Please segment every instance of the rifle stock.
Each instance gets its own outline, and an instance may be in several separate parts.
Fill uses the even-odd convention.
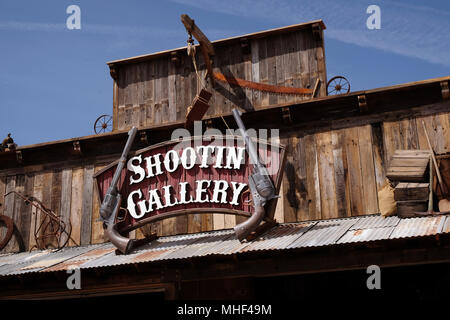
[[[252,232],[257,228],[265,216],[265,205],[270,200],[278,197],[275,193],[275,188],[266,167],[261,162],[259,159],[258,152],[253,142],[247,133],[244,125],[240,116],[240,112],[234,108],[232,112],[241,134],[244,140],[246,150],[249,155],[250,160],[253,166],[252,173],[249,177],[249,186],[252,196],[253,204],[255,211],[250,218],[235,227],[234,229],[237,236],[240,241],[244,240]]]
[[[115,222],[118,212],[119,212],[122,199],[117,186],[123,169],[127,160],[128,153],[129,153],[137,131],[137,127],[133,127],[128,133],[128,139],[119,161],[111,183],[100,207],[100,217],[104,224],[103,225],[105,232],[105,234],[108,238],[122,253],[126,254],[130,252],[133,246],[133,240],[122,236],[118,231]]]

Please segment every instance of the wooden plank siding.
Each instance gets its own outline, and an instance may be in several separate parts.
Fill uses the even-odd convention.
[[[172,62],[170,54],[147,61],[120,65],[114,85],[118,87],[114,114],[118,116],[114,128],[125,130],[133,126],[147,126],[184,120],[187,108],[202,86],[202,81],[197,77],[191,58],[183,51],[178,53],[179,64]],[[240,41],[225,45],[217,44],[214,60],[214,72],[221,72],[228,77],[288,87],[303,87],[312,89],[317,78],[326,84],[326,72],[323,45],[323,41],[314,41],[311,27],[284,33],[271,35],[262,38],[248,39],[248,49],[244,50]],[[212,116],[230,113],[232,109],[237,107],[246,110],[255,110],[289,102],[295,102],[310,99],[310,95],[291,96],[254,91],[224,82],[216,81],[216,87],[206,86],[213,94],[206,116]],[[196,59],[199,75],[203,78],[207,69],[201,54],[197,54]],[[317,96],[326,96],[325,85],[322,85]]]
[[[378,213],[377,193],[384,184],[385,175],[391,157],[396,149],[428,149],[422,125],[423,120],[427,129],[432,144],[438,154],[448,153],[450,149],[450,112],[431,115],[414,117],[395,121],[388,121],[362,125],[333,130],[324,130],[311,134],[292,131],[281,132],[280,142],[286,146],[287,158],[283,173],[284,177],[280,191],[280,196],[274,217],[280,222],[289,222],[346,217]],[[4,197],[5,192],[14,191],[34,196],[62,217],[63,221],[72,223],[72,237],[77,244],[100,243],[105,241],[101,222],[98,221],[100,205],[92,179],[92,175],[116,158],[110,158],[99,161],[87,161],[73,166],[61,165],[53,167],[51,163],[46,164],[45,168],[38,166],[26,167],[19,173],[3,175],[0,169],[0,213],[13,218],[28,250],[35,246],[34,232],[35,221],[40,222],[43,218],[34,207],[26,205],[18,198],[11,195]],[[216,229],[231,228],[236,224],[236,217],[229,215],[190,215],[160,222],[154,229],[159,235],[178,234]],[[14,252],[19,250],[18,239],[14,237],[2,252]],[[135,237],[144,237],[139,230]],[[55,239],[49,239],[47,243],[54,244]],[[4,228],[0,228],[1,235],[4,235]],[[75,245],[74,241],[69,241],[69,245]],[[174,181],[181,177],[172,176]]]

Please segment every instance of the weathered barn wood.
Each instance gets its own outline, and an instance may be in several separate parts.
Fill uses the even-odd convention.
[[[277,221],[284,222],[343,217],[378,213],[377,193],[383,187],[390,160],[396,149],[411,150],[429,150],[422,125],[424,121],[436,154],[450,153],[450,102],[442,93],[442,83],[448,83],[450,77],[434,79],[336,96],[325,97],[325,67],[321,23],[315,26],[308,24],[215,42],[214,71],[249,81],[293,87],[312,87],[319,76],[321,83],[319,98],[311,100],[304,96],[278,95],[241,88],[217,81],[210,107],[202,122],[203,128],[214,127],[224,132],[227,127],[235,128],[234,118],[229,114],[236,105],[246,111],[242,116],[247,128],[280,129],[280,143],[286,146],[287,157],[275,215]],[[127,137],[126,129],[132,125],[141,127],[133,145],[134,150],[169,140],[173,130],[183,128],[186,109],[201,87],[183,48],[160,53],[112,62],[110,66],[115,79],[113,93],[115,132],[64,140],[17,148],[22,153],[22,161],[18,163],[16,153],[0,153],[0,212],[14,218],[27,249],[35,247],[34,228],[43,218],[36,210],[9,196],[5,200],[4,193],[13,190],[34,196],[61,215],[62,219],[72,223],[72,237],[77,244],[98,243],[105,241],[99,215],[99,202],[91,176],[119,157]],[[155,231],[159,234],[177,234],[232,227],[244,218],[221,214],[197,215],[193,214],[160,222],[150,230],[137,230],[135,237],[143,237],[143,232]],[[366,113],[361,113],[358,101],[358,96],[366,96]],[[5,251],[18,251],[17,239],[12,240]],[[81,155],[73,150],[74,141],[78,143],[83,151]],[[202,57],[197,57],[200,72],[205,72]],[[312,31],[318,26],[320,30],[318,40]],[[56,245],[55,239],[48,239],[46,243]]]
[[[221,73],[231,79],[238,79],[286,87],[299,87],[312,89],[318,78],[320,82],[319,96],[326,96],[326,72],[324,55],[323,32],[325,25],[319,20],[312,22],[213,42],[215,50],[214,63],[214,72]],[[202,87],[202,82],[197,78],[191,58],[186,54],[186,47],[150,55],[108,62],[114,81],[114,120],[114,129],[125,130],[134,125],[139,126],[174,122],[184,120],[187,108]],[[237,107],[246,110],[256,110],[283,103],[295,102],[311,98],[310,93],[302,96],[276,94],[255,91],[230,83],[215,81],[214,88],[207,86],[213,94],[206,117],[230,113],[232,108]],[[206,72],[206,66],[202,54],[197,54],[196,60],[202,78]]]

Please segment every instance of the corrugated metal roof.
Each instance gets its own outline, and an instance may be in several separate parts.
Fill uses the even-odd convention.
[[[393,232],[390,237],[390,239],[412,237],[417,237],[424,236],[433,235],[441,233],[443,227],[445,222],[446,218],[445,216],[439,216],[435,217],[430,217],[416,218],[402,219]]]
[[[288,248],[314,247],[331,245],[336,243],[360,218],[347,218],[345,219],[335,219],[331,220],[321,221],[316,224],[307,232],[301,236],[287,247]]]
[[[450,216],[447,216],[443,227],[442,233],[450,233]]]
[[[401,219],[396,216],[384,217],[380,215],[375,215],[373,216],[368,216],[361,219],[350,228],[351,230],[364,229],[378,228],[385,227],[397,226]]]
[[[384,218],[379,216],[363,216],[357,217],[306,222],[300,223],[285,223],[273,228],[257,239],[251,242],[239,242],[232,229],[190,234],[162,237],[150,243],[139,248],[130,255],[116,255],[114,246],[110,243],[77,247],[65,248],[59,251],[49,250],[0,255],[0,276],[34,272],[49,272],[65,270],[75,267],[82,268],[97,268],[125,264],[146,263],[156,261],[165,261],[173,259],[183,259],[211,255],[222,256],[260,250],[286,250],[294,248],[314,247],[355,243],[411,237],[420,237],[450,232],[450,216],[442,216],[402,219],[395,217]]]
[[[339,239],[337,243],[344,243],[365,242],[379,240],[388,239],[390,235],[393,231],[395,227],[383,227],[379,228],[359,229],[353,229],[346,232],[343,237]]]

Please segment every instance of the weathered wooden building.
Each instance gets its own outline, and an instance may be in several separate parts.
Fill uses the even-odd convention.
[[[328,97],[326,91],[327,80],[323,36],[324,24],[321,20],[212,42],[215,48],[214,70],[227,76],[255,82],[292,87],[313,88],[318,78],[320,82],[317,96],[305,95],[277,95],[220,82],[216,83],[208,112],[202,121],[203,128],[212,127],[225,131],[227,126],[236,127],[230,112],[235,106],[245,111],[242,116],[248,128],[280,129],[280,143],[286,147],[287,157],[275,218],[280,223],[307,222],[379,214],[378,192],[384,185],[390,158],[396,149],[428,149],[422,124],[424,120],[435,153],[443,157],[450,152],[450,103],[448,89],[450,77],[439,78]],[[36,197],[72,225],[70,246],[100,244],[105,242],[99,215],[99,202],[93,175],[119,156],[127,137],[126,130],[135,125],[139,130],[134,146],[135,150],[169,140],[174,129],[183,127],[187,108],[200,89],[201,85],[185,47],[158,53],[109,62],[113,83],[113,108],[114,130],[109,133],[20,147],[15,152],[0,154],[0,213],[12,217],[28,251],[35,245],[34,229],[37,221],[43,220],[35,210],[13,195],[3,196],[11,191]],[[223,214],[195,215],[172,218],[158,223],[156,227],[159,236],[175,235],[233,228],[242,218]],[[285,274],[309,273],[317,271],[356,269],[358,264],[345,259],[348,245],[331,254],[335,258],[342,256],[342,267],[335,262],[318,266],[314,257],[296,272],[287,261]],[[376,257],[386,254],[386,265],[398,265],[424,262],[449,261],[448,242],[441,242],[434,256],[412,259],[396,260],[393,253],[377,249]],[[426,236],[450,232],[450,221],[444,216],[438,227]],[[247,259],[241,273],[233,268],[232,277],[248,277],[250,268],[257,266]],[[6,253],[19,251],[18,239],[14,236],[2,252]],[[268,266],[264,272],[275,276],[283,267]],[[189,281],[199,280],[198,275],[191,270],[184,274]],[[198,63],[200,74],[204,70],[205,64],[199,56]],[[208,275],[210,259],[200,268]],[[420,245],[421,249],[437,245],[431,241]],[[368,253],[361,261],[375,262]],[[15,294],[14,279],[7,283]],[[157,274],[152,265],[146,272]],[[45,240],[55,245],[55,237]],[[177,296],[170,289],[169,297]],[[96,282],[92,279],[89,285],[94,287]],[[134,236],[142,237],[139,229]],[[414,239],[424,234],[413,234]],[[403,249],[395,247],[397,254]],[[276,251],[276,257],[284,254]],[[330,243],[337,243],[339,237]],[[33,291],[31,284],[27,290]]]

